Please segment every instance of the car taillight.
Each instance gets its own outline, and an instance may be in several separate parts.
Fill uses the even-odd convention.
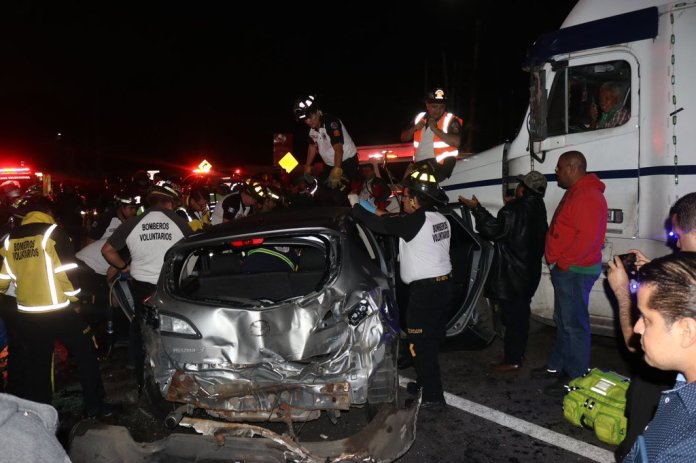
[[[197,334],[196,330],[185,320],[169,315],[159,314],[160,323],[159,328],[161,332],[164,332],[174,334],[190,336],[196,336]]]
[[[263,244],[264,240],[263,238],[251,238],[253,239],[238,240],[232,241],[231,244],[234,247],[243,247],[259,245]]]

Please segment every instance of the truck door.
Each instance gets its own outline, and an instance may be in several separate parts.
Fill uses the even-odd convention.
[[[595,53],[571,59],[556,66],[548,93],[546,117],[546,138],[534,143],[535,156],[539,162],[535,164],[535,168],[545,174],[552,183],[556,178],[554,170],[559,156],[568,150],[577,150],[585,155],[588,164],[587,171],[596,173],[606,185],[605,193],[609,209],[609,218],[607,238],[630,238],[637,233],[638,213],[639,120],[639,90],[638,65],[632,54],[621,52]],[[549,211],[554,211],[565,191],[550,184],[545,199]],[[616,94],[618,102],[612,110],[603,115],[601,96],[602,92]],[[592,116],[593,106],[597,112],[597,123],[593,123]],[[607,248],[604,255],[605,261],[611,254],[611,249]]]
[[[532,139],[532,167],[545,175],[549,181],[545,201],[550,218],[557,207],[565,191],[557,186],[555,170],[558,159],[564,152],[575,150],[583,153],[587,161],[587,171],[597,174],[606,186],[605,195],[609,210],[606,239],[603,251],[603,262],[607,261],[615,251],[624,252],[630,245],[629,240],[638,234],[638,208],[640,145],[639,140],[640,96],[638,64],[631,52],[617,51],[585,53],[561,62],[555,62],[533,72],[533,78],[542,83],[544,74],[553,80],[547,85],[539,85],[539,91],[532,86],[531,104],[540,106],[540,110],[530,109],[530,135]],[[591,318],[606,324],[608,329],[613,328],[613,311],[604,294],[600,280],[591,291]],[[616,110],[607,112],[603,124],[592,124],[592,105],[600,106],[600,91],[609,88],[618,93],[618,105],[624,108],[623,116]],[[543,319],[551,320],[553,316],[553,289],[543,281],[532,302],[532,313]],[[529,168],[520,158],[509,162],[510,174],[518,174]],[[597,120],[602,120],[602,111],[600,107]],[[592,300],[604,302],[594,304]]]

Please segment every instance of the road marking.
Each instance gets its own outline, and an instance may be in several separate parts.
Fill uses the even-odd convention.
[[[613,453],[607,450],[548,429],[497,410],[471,401],[445,391],[445,399],[448,405],[524,434],[544,442],[600,463],[611,463],[615,461]],[[400,385],[405,386],[411,379],[400,376]]]

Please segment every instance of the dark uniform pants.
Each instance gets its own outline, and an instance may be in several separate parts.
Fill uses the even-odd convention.
[[[410,353],[413,358],[416,371],[418,377],[417,381],[423,390],[422,400],[435,402],[444,400],[438,357],[440,346],[445,337],[445,333],[447,318],[452,303],[453,293],[453,280],[450,278],[444,281],[420,280],[411,283],[409,289],[409,299],[407,311],[407,335]]]
[[[530,310],[530,299],[522,296],[513,301],[507,300],[500,300],[502,322],[505,327],[504,344],[504,357],[505,363],[519,365],[522,361],[527,347],[529,326]]]
[[[65,345],[77,364],[79,379],[83,390],[85,407],[91,409],[99,407],[103,402],[105,394],[90,328],[79,315],[70,306],[53,312],[36,313],[16,312],[14,319],[14,329],[22,341],[20,351],[10,352],[10,370],[8,374],[9,392],[22,398],[51,405],[52,395],[52,369],[54,341],[58,340]]]
[[[132,291],[133,291],[134,309],[135,313],[133,322],[131,324],[131,330],[130,345],[132,349],[135,369],[134,368],[139,389],[142,389],[144,385],[144,373],[145,353],[142,329],[144,321],[144,309],[143,300],[155,293],[156,289],[156,285],[141,281],[133,280]]]

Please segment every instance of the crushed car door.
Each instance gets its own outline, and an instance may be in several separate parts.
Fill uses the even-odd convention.
[[[475,312],[479,299],[483,294],[484,285],[493,259],[493,246],[488,242],[482,239],[474,230],[470,213],[466,207],[458,203],[438,209],[448,218],[452,234],[450,244],[450,253],[455,290],[455,295],[453,304],[448,315],[447,330],[446,337],[452,337],[458,335],[469,325]]]

